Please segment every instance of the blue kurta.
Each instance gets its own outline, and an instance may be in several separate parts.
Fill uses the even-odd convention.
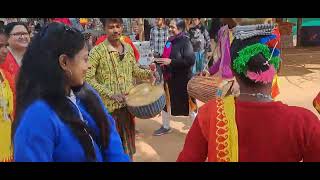
[[[14,161],[19,162],[83,162],[87,161],[84,150],[76,136],[72,132],[68,125],[63,122],[52,108],[43,100],[37,100],[26,108],[14,137]],[[109,121],[110,127],[110,143],[108,148],[102,151],[94,141],[94,143],[97,160],[99,162],[107,161],[112,162],[127,162],[131,160],[128,155],[124,153],[120,137],[116,129],[114,120],[107,111],[102,102],[99,96],[98,96],[105,113]],[[84,120],[88,122],[88,126],[98,135],[100,135],[99,129],[93,119],[89,114],[81,101],[77,98],[76,102],[82,115]],[[90,87],[96,95],[98,94]]]

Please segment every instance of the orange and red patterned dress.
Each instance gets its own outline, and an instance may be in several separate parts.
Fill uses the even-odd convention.
[[[183,162],[202,162],[206,161],[213,162],[288,162],[311,161],[320,162],[320,120],[310,111],[300,107],[289,106],[279,102],[251,102],[237,101],[233,96],[229,96],[223,99],[212,100],[201,107],[197,116],[190,130],[187,135],[183,149],[176,161]]]

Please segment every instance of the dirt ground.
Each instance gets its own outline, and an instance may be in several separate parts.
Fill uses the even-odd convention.
[[[277,99],[287,104],[304,107],[315,113],[320,119],[320,117],[312,105],[312,100],[320,90],[320,48],[296,48],[292,49],[283,49],[283,65],[279,76],[280,86],[280,94]],[[137,119],[137,127],[142,133],[137,137],[136,142],[137,152],[134,157],[134,161],[139,162],[174,162],[176,159],[184,144],[185,137],[188,131],[191,126],[192,122],[188,117],[172,117],[171,121],[172,133],[162,136],[152,136],[153,131],[157,129],[161,126],[161,116],[150,119]],[[198,102],[198,105],[202,105],[204,103]]]

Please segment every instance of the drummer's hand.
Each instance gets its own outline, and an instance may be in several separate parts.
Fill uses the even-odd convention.
[[[210,76],[210,75],[209,71],[205,70],[202,72],[202,76]]]
[[[125,101],[125,96],[122,94],[116,94],[112,96],[111,95],[111,99],[115,100],[116,102],[121,103]]]
[[[209,72],[205,71],[200,72],[196,73],[196,76],[209,76],[210,75]]]
[[[160,64],[163,65],[169,65],[170,64],[172,60],[168,58],[155,58],[155,61]]]
[[[156,71],[156,64],[155,63],[151,63],[149,66],[150,70],[152,71]]]
[[[150,79],[151,84],[154,84],[156,80],[156,70],[152,71],[151,70]]]
[[[236,97],[240,95],[240,87],[237,81],[235,80],[233,83],[232,87],[231,88],[231,92],[235,97],[236,95]]]

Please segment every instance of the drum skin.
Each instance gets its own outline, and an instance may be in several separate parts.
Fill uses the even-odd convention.
[[[163,86],[161,85],[152,85],[149,83],[143,83],[131,89],[126,99],[127,107],[130,113],[131,113],[135,116],[142,119],[148,119],[154,117],[160,113],[163,109],[165,107],[166,101],[165,95],[164,93]]]

